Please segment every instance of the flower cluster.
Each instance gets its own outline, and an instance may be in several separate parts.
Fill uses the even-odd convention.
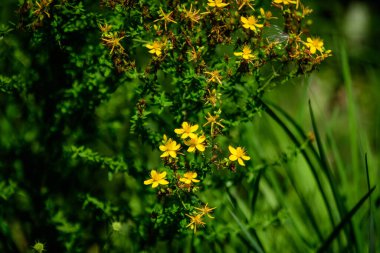
[[[199,186],[207,175],[203,169],[197,166],[192,167],[189,163],[194,165],[194,155],[200,155],[200,158],[204,160],[203,163],[212,164],[214,160],[208,160],[204,153],[213,151],[209,144],[214,140],[213,131],[209,134],[205,134],[198,124],[193,124],[184,120],[180,128],[174,129],[174,133],[178,135],[178,141],[164,135],[159,149],[162,153],[160,157],[162,158],[165,166],[161,171],[151,170],[150,174],[150,178],[144,181],[144,185],[151,185],[152,188],[162,187],[161,190],[171,194],[177,193],[179,197],[181,193],[193,194],[200,188]],[[204,216],[213,219],[210,213],[216,208],[210,208],[207,204],[202,207],[194,207],[190,210],[187,208],[184,210],[193,211],[185,215],[191,220],[186,227],[193,229],[194,234],[199,226],[205,226]],[[245,166],[244,162],[250,159],[243,147],[237,147],[227,146],[230,153],[227,157],[222,158],[223,164],[226,168],[230,167],[235,168],[233,163],[237,162],[240,166]],[[218,122],[219,115],[213,116],[209,112],[206,123],[203,126],[211,125],[211,128],[217,126],[223,129],[223,125]],[[186,153],[180,153],[182,146],[186,146]]]

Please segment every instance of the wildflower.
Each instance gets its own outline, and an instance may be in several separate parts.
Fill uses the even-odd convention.
[[[324,45],[323,40],[322,40],[319,38],[312,38],[308,37],[307,40],[308,41],[304,44],[310,49],[310,53],[313,54],[315,54],[317,49],[320,53],[323,53],[324,50],[323,45]]]
[[[150,48],[149,53],[153,54],[157,54],[155,55],[160,56],[162,53],[162,49],[164,45],[159,41],[155,41],[152,43],[146,44],[145,47],[147,47],[149,50]]]
[[[114,222],[111,224],[113,231],[117,232],[121,232],[120,231],[122,227],[122,224],[119,222]]]
[[[222,94],[216,92],[216,89],[213,89],[211,92],[208,88],[207,90],[208,92],[208,96],[206,96],[206,104],[210,104],[214,107],[215,107],[217,102],[220,99],[220,95]]]
[[[180,148],[180,144],[177,145],[176,141],[173,141],[170,137],[168,140],[166,135],[164,135],[163,145],[160,145],[159,148],[162,152],[165,152],[159,157],[167,157],[169,156],[173,158],[176,158],[177,154],[177,152]]]
[[[297,4],[298,0],[297,1],[295,0],[274,0],[273,2],[276,4],[281,4],[286,5],[293,4]]]
[[[254,16],[250,16],[247,18],[242,16],[241,19],[242,24],[243,22],[243,27],[251,30],[255,32],[257,32],[257,28],[262,28],[263,26],[263,24],[259,24],[257,23],[258,21]]]
[[[172,19],[171,16],[173,12],[174,11],[168,12],[170,13],[166,13],[162,10],[161,6],[160,9],[159,13],[161,18],[154,21],[155,22],[162,20],[164,21],[164,26],[166,31],[167,29],[167,23],[178,23]]]
[[[210,77],[207,81],[207,82],[211,82],[220,83],[218,84],[222,85],[220,72],[217,70],[212,70],[214,71],[206,72],[204,73],[210,75]]]
[[[238,147],[236,149],[231,146],[228,146],[229,150],[231,153],[230,157],[229,155],[229,160],[233,161],[237,160],[238,162],[241,166],[245,166],[243,160],[250,160],[250,157],[246,155],[244,148]]]
[[[192,138],[196,138],[196,134],[192,133],[195,132],[198,128],[199,126],[197,124],[193,126],[187,122],[183,122],[182,124],[182,128],[176,129],[173,131],[177,134],[181,135],[181,138],[184,139],[188,138],[188,137]]]
[[[199,16],[199,11],[201,10],[195,10],[197,9],[192,10],[192,3],[189,10],[184,9],[185,17],[185,18],[190,19],[191,22],[194,23],[198,23],[201,18],[200,14]]]
[[[212,219],[215,218],[208,213],[210,213],[217,207],[212,208],[208,207],[208,206],[207,202],[206,205],[204,207],[200,208],[194,208],[199,211],[200,211],[200,215],[202,216],[206,215],[210,218]]]
[[[211,7],[223,8],[224,7],[230,4],[224,3],[223,4],[223,0],[208,0],[208,4],[207,5]]]
[[[197,174],[198,173],[194,172],[189,171],[191,172],[186,172],[184,175],[184,177],[180,178],[180,181],[185,183],[185,184],[189,185],[193,182],[196,183],[201,181],[197,179],[196,180]]]
[[[107,46],[112,48],[110,53],[111,55],[116,47],[120,48],[121,51],[124,51],[124,49],[120,43],[120,42],[125,36],[120,37],[119,38],[117,33],[113,33],[108,35],[103,38],[102,39]]]
[[[249,46],[245,45],[243,48],[242,52],[234,52],[235,57],[236,56],[240,56],[245,60],[249,60],[254,58],[255,57],[252,53],[252,51]]]
[[[250,4],[251,0],[241,0],[240,5],[238,9],[239,10],[241,9],[246,5],[249,7],[253,10],[254,10],[253,6]]]
[[[32,248],[35,252],[41,253],[45,251],[45,246],[44,244],[40,242],[36,242]]]
[[[186,214],[186,217],[187,215],[190,219],[190,223],[185,227],[189,227],[194,230],[194,233],[196,233],[196,229],[198,225],[204,226],[205,224],[206,223],[202,221],[202,215],[200,214],[196,214],[198,215],[193,216]]]
[[[205,150],[205,145],[202,143],[205,141],[206,137],[204,135],[200,136],[201,137],[196,136],[187,141],[184,143],[190,147],[186,150],[189,152],[194,152],[196,149],[202,152]]]
[[[218,123],[218,121],[219,115],[213,115],[215,116],[211,115],[208,111],[208,115],[209,116],[205,117],[207,121],[203,126],[205,126],[209,124],[211,125],[211,134],[213,137],[213,132],[214,126],[215,124],[221,127],[221,128],[225,128],[224,127],[220,122],[221,121],[220,119]]]
[[[161,173],[157,173],[157,171],[156,170],[152,170],[150,174],[151,174],[151,179],[149,179],[144,181],[144,185],[148,185],[152,184],[152,188],[155,188],[161,184],[162,185],[166,185],[170,183],[165,179],[167,173],[165,171]]]

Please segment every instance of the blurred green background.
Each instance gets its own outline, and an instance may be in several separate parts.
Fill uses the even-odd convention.
[[[370,186],[378,185],[380,176],[379,163],[380,135],[380,100],[376,100],[380,93],[379,48],[380,28],[379,3],[375,1],[332,1],[305,1],[314,11],[312,15],[312,33],[323,38],[326,48],[333,50],[333,56],[328,59],[310,76],[294,80],[269,92],[264,101],[282,108],[307,134],[315,132],[312,125],[308,104],[312,105],[320,137],[333,179],[333,187],[324,173],[324,165],[315,160],[322,186],[331,205],[331,214],[336,226],[342,217],[338,206],[344,204],[343,214],[348,213],[368,191],[365,157],[367,153]],[[300,153],[284,128],[267,113],[253,121],[233,130],[231,136],[244,141],[242,143],[252,155],[254,168],[243,175],[236,175],[242,183],[238,185],[229,184],[223,192],[211,191],[204,193],[205,199],[214,199],[212,206],[220,207],[214,212],[218,220],[213,222],[212,229],[215,233],[198,237],[190,236],[169,242],[154,242],[153,248],[145,252],[173,251],[178,252],[260,252],[261,248],[269,252],[311,252],[319,247],[321,239],[326,239],[333,230],[328,211],[313,174],[303,156],[292,156],[293,152]],[[50,203],[31,203],[26,192],[17,192],[13,200],[6,200],[11,194],[7,176],[27,179],[19,188],[36,190],[36,195],[44,195],[45,188],[38,188],[45,180],[46,168],[39,169],[39,161],[53,160],[61,154],[49,154],[50,158],[45,157],[43,150],[54,146],[54,138],[47,133],[45,142],[52,146],[42,148],[35,139],[42,138],[33,125],[43,126],[46,122],[40,122],[42,112],[34,111],[32,106],[39,107],[38,97],[9,93],[9,84],[25,82],[19,79],[32,63],[29,54],[25,31],[15,29],[19,21],[17,10],[22,1],[2,0],[0,4],[0,167],[0,220],[0,237],[0,252],[28,252],[36,241],[40,240],[47,244],[47,252],[62,252],[62,240],[57,233],[46,234],[46,231],[55,231],[53,227],[59,225],[66,234],[79,234],[75,223],[70,222],[71,217],[62,217],[60,212],[52,207],[50,215],[55,218],[56,223],[43,223]],[[68,186],[64,182],[58,183],[52,191],[60,204],[65,205],[65,187],[73,187],[79,191],[104,192],[104,196],[111,202],[124,208],[134,216],[146,217],[146,205],[152,205],[155,200],[152,196],[145,199],[138,198],[143,186],[131,176],[119,175],[113,183],[106,182],[107,172],[81,171],[81,178],[104,178],[85,187],[74,180]],[[353,216],[350,230],[345,234],[340,232],[329,251],[334,252],[380,252],[380,246],[375,239],[379,234],[379,222],[380,194],[378,188]],[[112,124],[113,129],[121,129],[128,124],[122,116],[130,114],[130,105],[121,103],[128,89],[133,89],[133,84],[119,88],[112,96],[110,102],[101,104],[96,110],[97,118],[92,120],[104,134],[100,140],[87,140],[100,153],[106,156],[114,155],[107,142],[122,147],[124,143],[117,143],[122,137],[114,137],[108,127]],[[133,245],[137,225],[127,221],[129,217],[119,217],[126,220],[121,234],[110,234],[112,244],[122,252],[133,252],[140,248]],[[146,153],[136,158],[136,164],[148,160],[147,168],[154,168],[159,163],[157,150],[152,151],[149,147],[137,146]],[[96,233],[91,238],[103,238],[108,229],[94,215],[94,224],[88,225],[90,232],[92,225]],[[48,178],[77,176],[74,172],[66,172],[58,159],[56,167]],[[108,252],[94,240],[81,246],[89,252]],[[332,193],[334,186],[342,202],[335,201]],[[81,205],[73,199],[69,203],[84,212]],[[90,123],[83,131],[96,132]],[[39,212],[38,206],[47,208],[44,212]],[[27,81],[33,81],[34,76],[26,76]],[[51,73],[45,73],[49,81]],[[149,243],[141,239],[140,244]],[[288,128],[295,132],[294,126]]]

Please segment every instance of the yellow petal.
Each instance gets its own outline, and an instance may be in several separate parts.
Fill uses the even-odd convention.
[[[197,135],[193,133],[189,133],[188,136],[189,137],[193,139],[197,138]]]
[[[156,176],[157,174],[156,170],[152,170],[151,173],[150,173],[152,178]]]
[[[167,150],[166,146],[162,145],[161,146],[160,144],[159,149],[164,152],[165,151]]]
[[[182,129],[176,129],[173,131],[177,134],[183,134],[184,132],[184,130]]]
[[[242,16],[241,18],[241,22],[245,24],[246,23],[248,23],[248,19]]]
[[[159,184],[158,182],[153,182],[152,187],[152,188],[156,188]]]
[[[245,165],[242,159],[240,158],[238,158],[238,162],[241,166],[245,166]]]
[[[157,56],[160,56],[161,54],[161,50],[156,50],[156,52],[155,52]]]
[[[183,133],[181,137],[183,139],[185,139],[190,136],[189,135],[188,133]]]
[[[242,159],[247,160],[249,160],[252,159],[248,156],[242,156]]]
[[[241,52],[234,52],[234,55],[237,56],[242,56],[244,54]]]
[[[231,154],[236,155],[237,153],[236,149],[229,145],[228,148],[231,153]]]
[[[201,143],[205,141],[206,137],[203,135],[199,137],[198,142]]]
[[[229,158],[229,160],[233,161],[237,160],[237,156],[233,155],[230,155]]]
[[[192,126],[191,125],[190,132],[195,132],[199,127],[197,123],[196,125]]]
[[[165,178],[167,173],[165,171],[159,174],[160,178]]]
[[[196,183],[201,181],[197,179],[196,179],[191,179],[193,180],[191,181]]]
[[[256,24],[255,26],[259,28],[262,28],[263,26],[263,24]]]
[[[153,183],[153,179],[149,179],[144,181],[144,185],[148,185]]]
[[[313,55],[316,51],[316,48],[315,47],[311,47],[310,50],[310,51]]]
[[[195,151],[195,147],[194,146],[190,146],[192,147],[189,147],[187,151],[190,152],[194,152]]]
[[[203,152],[205,150],[205,146],[203,144],[200,144],[196,145],[196,147],[199,151]]]
[[[169,156],[169,155],[168,151],[164,152],[160,157],[165,157]]]
[[[147,49],[152,49],[154,47],[150,44],[146,44],[145,47],[149,48]]]
[[[167,180],[163,179],[161,179],[161,181],[160,179],[158,183],[164,185],[170,184],[169,183]]]
[[[175,151],[168,151],[169,155],[173,158],[176,158],[177,155]]]

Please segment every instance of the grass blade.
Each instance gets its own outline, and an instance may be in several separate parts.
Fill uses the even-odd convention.
[[[333,217],[332,210],[328,200],[327,195],[319,177],[316,168],[312,162],[310,157],[306,152],[304,149],[300,151],[309,166],[318,186],[318,190],[320,191],[328,212],[329,218],[331,223],[334,228],[335,224]],[[259,100],[260,103],[265,112],[285,131],[290,139],[294,142],[297,147],[301,146],[301,142],[297,139],[293,132],[289,129],[283,120],[281,120],[279,116],[261,100]]]
[[[345,215],[341,221],[334,229],[328,237],[319,248],[316,252],[326,252],[330,245],[333,241],[339,234],[342,229],[350,222],[352,218],[355,214],[369,197],[372,194],[376,187],[373,187],[370,191],[365,194],[359,201],[351,210],[350,212]]]
[[[376,245],[375,241],[374,222],[372,206],[371,196],[369,196],[369,248],[368,252],[371,253],[375,253],[375,249]],[[369,174],[367,152],[365,155],[365,164],[367,180],[368,192],[370,189],[370,183]]]
[[[252,249],[259,253],[264,253],[263,249],[261,248],[254,238],[250,233],[246,227],[235,214],[229,207],[228,210],[231,215],[238,225],[248,241],[250,246],[252,247]]]

